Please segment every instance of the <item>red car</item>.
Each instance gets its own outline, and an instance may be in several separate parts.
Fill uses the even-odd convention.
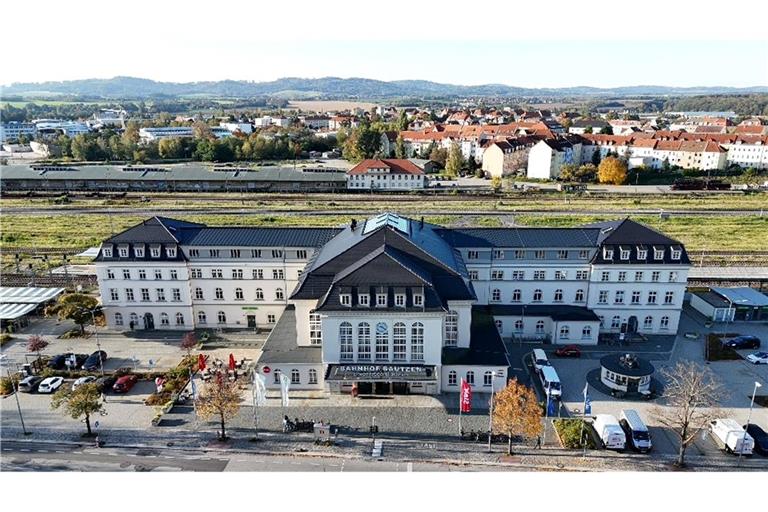
[[[579,347],[575,345],[567,345],[556,349],[555,354],[559,357],[570,357],[579,358],[581,354]]]
[[[129,391],[136,383],[138,379],[136,375],[124,375],[117,380],[113,386],[113,391],[119,393],[125,393]]]

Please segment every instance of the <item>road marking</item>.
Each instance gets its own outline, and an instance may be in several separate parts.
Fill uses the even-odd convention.
[[[345,461],[342,461],[340,472],[343,472],[344,470]]]
[[[30,449],[20,448],[19,451],[24,452],[31,452],[31,450]]]
[[[310,463],[310,465],[315,466],[322,466],[320,465],[322,464],[316,463],[312,462],[314,463]]]
[[[296,465],[299,466],[303,464],[299,462],[298,462],[292,462],[292,465]]]

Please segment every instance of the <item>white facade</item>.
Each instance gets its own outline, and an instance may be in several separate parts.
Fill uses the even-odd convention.
[[[369,172],[365,174],[347,174],[347,189],[362,189],[371,190],[375,189],[396,190],[410,190],[423,189],[426,185],[426,175],[398,174],[391,174],[384,172],[380,173],[376,172]]]

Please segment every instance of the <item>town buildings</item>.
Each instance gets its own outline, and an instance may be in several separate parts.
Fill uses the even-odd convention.
[[[629,219],[568,228],[447,228],[387,213],[338,228],[258,228],[216,227],[155,217],[103,241],[95,262],[107,325],[112,329],[272,328],[257,366],[272,387],[278,386],[277,372],[290,376],[294,388],[367,393],[436,393],[456,390],[461,377],[480,390],[503,385],[509,364],[502,338],[536,339],[551,343],[596,344],[601,333],[676,334],[690,262],[682,244]]]
[[[347,172],[347,189],[352,190],[414,190],[426,188],[427,179],[423,169],[408,159],[366,159],[359,163]]]
[[[538,179],[554,179],[559,177],[563,166],[570,164],[580,164],[582,160],[582,152],[583,140],[575,136],[558,138],[547,138],[536,143],[530,150],[528,160],[527,177]]]

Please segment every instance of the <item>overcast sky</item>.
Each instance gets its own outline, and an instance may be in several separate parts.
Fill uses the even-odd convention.
[[[11,1],[4,6],[4,46],[8,52],[0,83],[134,76],[164,81],[191,81],[227,79],[265,81],[288,76],[311,77],[335,76],[383,79],[419,79],[458,84],[500,83],[528,87],[655,85],[686,86],[768,86],[768,43],[765,36],[728,23],[729,10],[681,10],[679,15],[691,23],[686,31],[669,22],[675,11],[674,3],[648,0],[648,10],[621,12],[617,2],[601,0],[586,2],[593,10],[582,9],[554,18],[539,5],[509,8],[513,1],[497,10],[485,4],[476,10],[464,1],[465,10],[438,10],[413,1],[388,0],[386,10],[367,11],[357,2],[346,2],[358,9],[333,9],[332,2],[248,2],[206,3],[204,8],[196,8],[194,2],[134,0],[111,7],[105,2],[37,0],[33,14],[28,3]],[[605,1],[619,27],[600,25],[595,13]],[[666,7],[663,19],[652,9],[654,2]],[[681,40],[700,35],[719,39],[705,41]],[[758,4],[755,20],[766,10]],[[645,40],[621,40],[642,36]],[[549,11],[557,8],[547,1]]]

